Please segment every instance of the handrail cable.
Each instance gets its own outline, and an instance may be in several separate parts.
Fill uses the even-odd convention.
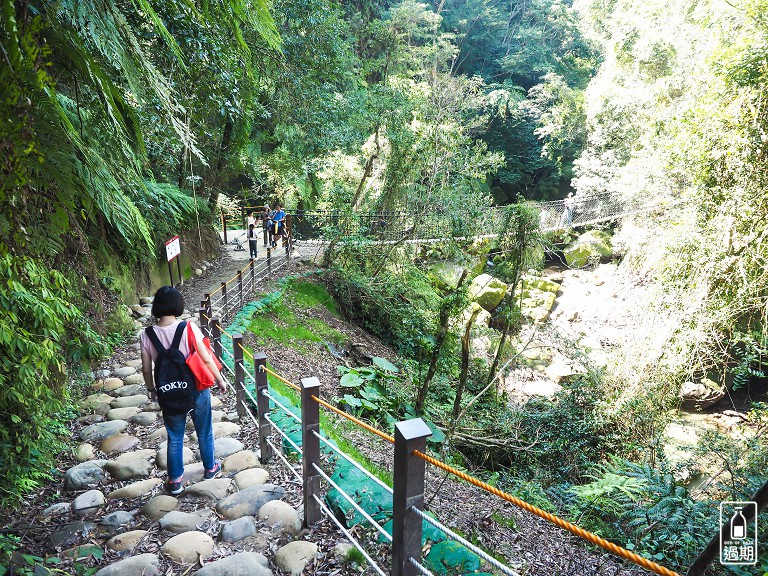
[[[235,274],[231,279],[224,283],[218,288],[214,291],[210,293],[211,296],[221,290],[223,285],[227,285],[231,282],[237,278],[239,273],[243,272],[247,267]]]
[[[337,408],[325,401],[313,395],[310,397],[321,405],[334,412],[353,422],[359,426],[377,435],[391,443],[395,442],[395,438],[375,428]]]
[[[264,371],[268,374],[271,375],[280,381],[297,391],[301,391],[300,387],[294,384],[266,367],[262,365],[260,369]]]
[[[350,541],[365,558],[371,567],[381,576],[387,576],[387,575],[361,546],[356,539],[341,523],[335,516],[326,506],[324,502],[316,494],[312,494],[313,497],[321,509],[336,525],[339,529]]]
[[[255,379],[254,375],[251,374],[246,367],[244,362],[240,361],[239,364],[241,367],[245,376],[247,376],[248,380],[249,380],[255,383]]]
[[[678,573],[655,563],[560,518],[475,478],[418,450],[414,450],[413,454],[421,458],[427,462],[511,503],[556,525],[582,538],[642,567],[662,576],[680,576]]]
[[[312,429],[312,432],[319,440],[341,456],[349,463],[362,472],[388,492],[393,495],[393,489],[385,483],[363,467],[348,455],[316,431]]]
[[[301,423],[301,418],[292,412],[284,405],[277,400],[271,395],[269,394],[267,390],[262,390],[262,394],[266,397],[271,400],[293,419],[300,423]]]
[[[282,453],[282,451],[267,437],[266,441],[272,449],[274,454],[278,456],[285,465],[296,477],[300,483],[303,483],[303,479],[301,475],[294,468]]]
[[[515,571],[491,556],[489,554],[465,539],[440,522],[434,519],[418,508],[411,506],[410,510],[414,512],[425,521],[444,533],[450,538],[460,543],[508,576],[521,576]]]
[[[278,427],[268,414],[264,417],[280,435],[290,444],[291,444],[298,453],[298,454],[303,455],[303,450],[282,430]]]
[[[434,574],[421,564],[412,557],[410,555],[407,560],[413,565],[425,576],[434,576]]]
[[[245,394],[246,394],[253,404],[255,406],[257,406],[257,401],[251,393],[246,386],[243,386],[243,390]]]
[[[392,536],[375,520],[348,494],[325,473],[317,464],[313,463],[312,465],[314,469],[354,507],[370,524],[390,542],[392,542]]]

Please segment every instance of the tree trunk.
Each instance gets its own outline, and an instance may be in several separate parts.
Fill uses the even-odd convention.
[[[479,309],[475,309],[472,313],[466,325],[465,331],[461,340],[462,345],[461,368],[459,383],[456,392],[449,430],[448,439],[452,438],[456,427],[458,423],[458,418],[461,412],[461,403],[468,376],[468,371],[470,348],[470,332],[476,318],[480,311]]]
[[[421,415],[426,398],[429,386],[436,370],[436,365],[444,342],[447,335],[451,312],[450,298],[457,294],[468,274],[468,270],[464,269],[460,278],[455,288],[452,293],[444,298],[440,311],[439,320],[440,323],[435,345],[431,355],[430,364],[425,378],[417,393],[415,405],[415,410],[417,415]]]
[[[212,210],[214,209],[218,199],[218,193],[219,185],[222,180],[222,173],[226,165],[227,153],[230,146],[234,127],[232,121],[228,116],[225,123],[220,144],[216,162],[210,174],[210,179],[209,190],[210,188],[209,204]]]

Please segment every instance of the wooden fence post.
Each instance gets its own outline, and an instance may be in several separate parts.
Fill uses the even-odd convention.
[[[392,576],[420,576],[420,570],[409,562],[409,558],[421,562],[422,536],[422,519],[410,508],[424,509],[425,460],[413,455],[413,450],[426,451],[426,438],[433,434],[421,418],[396,423],[395,428],[393,507]]]
[[[250,260],[250,273],[251,281],[249,294],[253,293],[255,289],[255,260]]]
[[[226,323],[228,319],[228,311],[227,309],[228,305],[228,301],[227,286],[226,282],[221,282],[222,298],[222,311],[221,316],[224,322]]]
[[[204,337],[206,336],[210,337],[211,333],[211,328],[209,319],[207,319],[205,312],[205,308],[201,307],[198,311],[199,324],[201,329],[201,331]]]
[[[220,326],[218,317],[212,317],[210,324],[210,336],[214,352],[219,359],[222,359],[221,327]]]
[[[267,248],[267,275],[271,277],[272,271],[271,250],[272,250],[271,246]]]
[[[266,355],[262,352],[258,352],[254,354],[254,372],[256,383],[256,394],[259,425],[260,457],[261,464],[266,464],[272,457],[272,449],[267,440],[271,432],[269,421],[266,419],[269,412],[269,399],[262,393],[268,389],[268,383],[267,374],[264,370],[266,363]]]
[[[222,208],[220,212],[221,214],[221,219],[223,231],[223,243],[226,244],[228,243],[227,236],[227,232],[225,215],[224,214],[223,210]]]
[[[242,270],[239,270],[237,274],[238,287],[239,297],[239,308],[242,309],[244,305],[243,286],[242,274]]]
[[[321,477],[315,468],[320,466],[320,442],[316,434],[320,434],[319,411],[319,404],[311,396],[319,396],[320,381],[315,377],[301,379],[301,411],[303,477],[304,527],[308,528],[320,521],[321,511],[319,505],[313,496],[320,496],[320,483]]]
[[[235,332],[232,336],[234,371],[234,383],[236,394],[236,406],[238,417],[242,419],[246,416],[245,397],[244,387],[245,385],[245,372],[243,362],[242,334]]]

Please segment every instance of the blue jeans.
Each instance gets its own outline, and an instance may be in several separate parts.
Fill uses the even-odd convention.
[[[197,435],[201,458],[206,470],[211,470],[215,466],[214,453],[214,441],[212,429],[212,414],[210,388],[197,393],[194,409],[191,412],[192,418]],[[172,415],[163,414],[163,418],[168,435],[167,446],[168,473],[170,480],[176,481],[184,475],[183,459],[183,445],[186,423],[186,414]]]

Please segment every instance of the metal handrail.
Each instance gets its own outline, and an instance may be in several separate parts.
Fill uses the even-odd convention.
[[[362,472],[384,489],[392,495],[394,490],[380,479],[364,468],[348,455],[321,435],[317,433],[314,429],[312,433],[319,438],[319,440],[341,456],[349,463]]]

